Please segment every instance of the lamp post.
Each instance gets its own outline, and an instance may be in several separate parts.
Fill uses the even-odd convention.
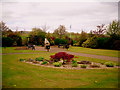
[[[70,33],[70,39],[71,37],[71,31]],[[70,31],[71,29],[71,24],[70,26]]]

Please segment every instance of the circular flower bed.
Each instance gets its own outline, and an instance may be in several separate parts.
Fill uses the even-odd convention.
[[[89,61],[76,61],[72,58],[75,58],[74,55],[68,54],[65,52],[58,52],[60,53],[56,53],[55,55],[50,56],[50,60],[45,59],[42,57],[38,57],[34,59],[28,58],[30,59],[25,60],[27,59],[20,59],[20,61],[32,64],[37,65],[48,67],[56,68],[71,69],[91,69],[95,68],[93,69],[97,68],[101,69],[104,68],[117,67],[119,66],[115,66],[115,64],[111,62],[107,62],[103,64],[104,63],[100,64],[102,63],[97,63]]]

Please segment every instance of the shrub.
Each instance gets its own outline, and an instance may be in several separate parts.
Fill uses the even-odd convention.
[[[55,45],[63,44],[67,44],[68,41],[65,39],[56,38],[54,41],[55,43]]]
[[[86,68],[88,66],[86,65],[81,65],[81,68]]]
[[[94,36],[89,38],[84,42],[83,42],[82,46],[88,48],[97,48],[98,47],[97,38],[98,37]]]
[[[104,64],[108,67],[114,67],[114,63],[110,62],[105,62]]]
[[[59,67],[63,64],[60,62],[55,62],[52,64],[56,67]]]
[[[76,63],[78,62],[74,60],[73,59],[72,64]]]
[[[106,48],[107,47],[106,44],[109,39],[108,37],[98,37],[97,40],[98,44],[98,48]]]
[[[9,47],[13,45],[14,41],[12,38],[8,37],[2,37],[2,46],[5,47]]]
[[[25,59],[19,59],[19,61],[25,61]]]
[[[38,61],[43,61],[45,59],[43,57],[39,57],[34,60]]]
[[[61,58],[64,62],[70,62],[74,57],[74,55],[68,54],[65,52],[59,52],[54,55],[49,56],[51,57],[51,59],[58,61],[60,61]]]
[[[44,61],[40,64],[44,65],[42,64],[47,64],[49,62],[46,61]]]
[[[79,65],[76,63],[72,63],[72,67],[77,67]]]
[[[113,45],[113,49],[120,50],[120,40],[114,40]]]

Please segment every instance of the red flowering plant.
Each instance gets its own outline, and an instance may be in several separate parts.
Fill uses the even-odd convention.
[[[63,62],[63,63],[72,61],[74,57],[74,55],[68,54],[65,52],[59,52],[54,55],[52,55],[50,56],[52,60],[54,60],[56,62],[61,60],[62,58]]]

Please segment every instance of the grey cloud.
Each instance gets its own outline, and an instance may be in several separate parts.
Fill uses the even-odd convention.
[[[23,2],[21,3],[3,3],[3,19],[9,23],[13,23],[14,21],[14,25],[12,24],[10,24],[13,28],[15,24],[16,25],[20,25],[20,23],[24,22],[24,25],[32,27],[30,26],[33,25],[38,25],[38,26],[44,23],[46,23],[50,25],[52,27],[56,26],[60,24],[70,25],[71,23],[74,27],[72,28],[79,28],[75,30],[77,31],[81,28],[85,29],[90,30],[94,27],[96,28],[96,25],[102,23],[108,24],[109,23],[113,20],[117,18],[117,13],[119,12],[115,9],[117,9],[117,3],[108,3],[110,2],[102,3],[98,2],[90,3],[81,2],[77,3],[31,3]]]

